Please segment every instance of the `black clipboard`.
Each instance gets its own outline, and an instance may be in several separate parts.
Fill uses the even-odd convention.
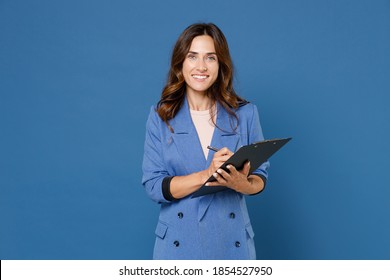
[[[249,174],[250,174],[266,161],[275,153],[289,141],[292,139],[291,136],[290,138],[286,138],[266,140],[243,146],[236,151],[220,168],[224,169],[225,171],[229,172],[226,166],[230,164],[236,167],[237,170],[241,170],[246,162],[249,160],[251,164]],[[192,198],[214,193],[228,189],[227,187],[221,186],[205,186],[206,183],[216,181],[215,177],[211,176],[201,187],[201,188],[194,192],[191,197]]]

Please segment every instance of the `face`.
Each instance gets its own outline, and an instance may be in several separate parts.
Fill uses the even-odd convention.
[[[205,35],[194,37],[188,53],[183,63],[182,71],[187,87],[187,94],[204,94],[211,85],[217,80],[219,65],[212,37]]]

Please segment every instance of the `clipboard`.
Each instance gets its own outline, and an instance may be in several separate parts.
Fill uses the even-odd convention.
[[[251,164],[249,174],[250,174],[266,161],[275,153],[288,142],[292,139],[291,137],[289,138],[285,138],[266,140],[243,146],[236,151],[220,168],[228,172],[229,172],[226,166],[231,165],[235,166],[237,170],[241,170],[244,166],[245,163],[249,160]],[[206,183],[216,181],[215,177],[211,176],[200,188],[191,195],[191,198],[195,198],[201,196],[214,193],[228,189],[227,187],[221,186],[205,186]]]

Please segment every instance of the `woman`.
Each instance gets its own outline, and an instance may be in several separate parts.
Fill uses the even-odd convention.
[[[245,196],[262,192],[266,182],[268,163],[264,164],[252,173],[248,175],[250,163],[246,164],[242,170],[236,170],[234,166],[229,166],[229,173],[219,168],[240,146],[263,140],[262,133],[256,106],[240,98],[233,89],[233,67],[225,37],[219,28],[213,24],[194,24],[185,29],[176,43],[173,51],[167,83],[162,92],[161,98],[156,107],[152,107],[147,123],[143,165],[143,184],[149,197],[161,205],[159,220],[156,229],[156,238],[153,259],[255,259],[254,235],[247,210]],[[215,176],[216,182],[208,183],[209,186],[226,186],[227,190],[201,197],[191,198],[190,194],[198,190],[210,176]],[[208,145],[219,148],[216,152],[207,149]]]

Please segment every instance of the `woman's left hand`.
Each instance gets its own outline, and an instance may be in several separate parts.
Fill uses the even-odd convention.
[[[238,192],[245,194],[250,194],[254,192],[254,188],[257,189],[257,187],[253,186],[253,182],[248,177],[250,169],[250,162],[247,162],[244,166],[242,170],[238,171],[233,165],[228,165],[227,168],[229,171],[229,173],[222,169],[219,169],[212,175],[218,180],[214,182],[210,182],[205,185],[209,186],[224,186],[232,189]]]

